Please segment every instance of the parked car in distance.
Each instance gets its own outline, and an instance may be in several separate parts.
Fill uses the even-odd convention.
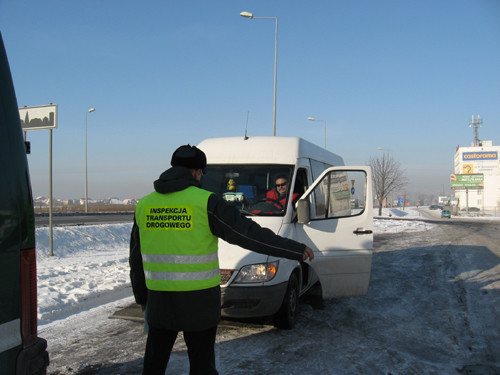
[[[449,209],[444,208],[441,212],[441,218],[451,218],[451,213]]]
[[[26,153],[15,92],[3,40],[0,33],[0,189],[0,373],[11,375],[45,375],[49,362],[46,340],[37,336],[37,288],[35,232],[33,201]]]
[[[468,207],[468,209],[466,208],[461,209],[462,212],[467,212],[465,211],[472,212],[480,212],[481,210],[479,208],[475,207]]]

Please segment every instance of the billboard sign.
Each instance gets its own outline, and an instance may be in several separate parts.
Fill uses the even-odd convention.
[[[484,188],[484,174],[451,174],[451,188]]]
[[[498,160],[498,153],[495,151],[483,151],[479,152],[464,152],[462,155],[463,161],[480,160]]]
[[[48,129],[52,129],[57,128],[57,105],[51,104],[49,105],[19,108],[19,113],[23,131],[31,130]]]

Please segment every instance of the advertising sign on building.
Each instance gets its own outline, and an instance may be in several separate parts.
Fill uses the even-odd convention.
[[[452,174],[450,179],[451,181],[451,188],[455,189],[458,188],[484,188],[484,174]]]
[[[477,151],[473,152],[465,152],[461,155],[464,161],[477,160],[497,160],[498,158],[498,153],[495,151]]]
[[[462,174],[474,174],[474,164],[463,164],[462,167]]]
[[[494,172],[499,166],[498,148],[491,146],[486,147],[480,147],[461,148],[458,155],[455,158],[455,172],[465,174],[483,174],[487,175],[494,174]]]
[[[31,130],[48,129],[52,129],[57,128],[57,105],[50,104],[50,105],[27,107],[19,108],[19,113],[23,131]]]

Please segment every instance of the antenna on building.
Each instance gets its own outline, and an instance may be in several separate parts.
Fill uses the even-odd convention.
[[[482,121],[482,120],[478,114],[476,119],[475,119],[473,114],[472,119],[473,120],[469,120],[469,126],[472,128],[474,128],[474,141],[473,146],[476,147],[480,146],[479,131],[479,127],[481,127]]]

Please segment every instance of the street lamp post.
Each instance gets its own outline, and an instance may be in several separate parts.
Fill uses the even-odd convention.
[[[95,111],[95,108],[91,108],[86,112],[85,125],[85,212],[88,213],[88,190],[87,171],[87,123],[88,113]]]
[[[308,120],[313,121],[323,122],[324,124],[324,147],[326,150],[326,120],[318,120],[313,117],[308,117]]]
[[[276,109],[277,87],[277,49],[278,27],[278,17],[254,17],[253,13],[247,12],[245,11],[240,13],[240,16],[247,18],[254,19],[275,19],[275,50],[274,73],[274,93],[273,116],[273,136],[276,136]]]
[[[392,152],[392,149],[386,149],[381,147],[377,147],[377,150],[382,151]]]

